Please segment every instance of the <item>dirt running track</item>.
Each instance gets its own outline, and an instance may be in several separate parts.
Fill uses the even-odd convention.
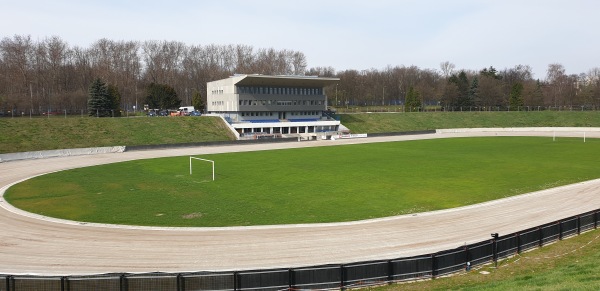
[[[0,274],[72,275],[117,272],[173,272],[235,270],[282,267],[293,267],[332,263],[344,263],[375,259],[386,259],[430,253],[488,239],[492,232],[506,234],[588,211],[600,208],[600,179],[471,206],[441,211],[346,223],[220,228],[177,228],[135,227],[79,223],[48,218],[20,211],[0,199]],[[526,132],[451,133],[328,141],[311,141],[254,145],[186,148],[19,161],[0,163],[0,195],[11,184],[32,176],[65,169],[130,160],[167,156],[194,155],[239,151],[249,151],[312,146],[323,146],[360,143],[471,136],[506,135],[552,135],[552,132]],[[587,137],[600,137],[600,133],[592,133]]]

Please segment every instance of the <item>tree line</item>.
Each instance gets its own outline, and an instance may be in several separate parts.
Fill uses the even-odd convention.
[[[596,67],[577,75],[567,75],[562,64],[549,64],[545,79],[534,79],[531,67],[524,65],[499,70],[491,66],[477,71],[457,69],[451,62],[441,62],[439,69],[424,69],[414,66],[389,66],[383,69],[335,71],[332,67],[308,67],[306,57],[301,51],[258,48],[246,45],[189,45],[175,41],[116,41],[103,38],[86,47],[73,46],[56,36],[34,41],[29,35],[14,35],[0,40],[0,111],[13,111],[38,114],[48,111],[61,110],[76,112],[88,110],[90,88],[97,78],[109,85],[113,95],[118,94],[118,106],[112,110],[139,110],[147,100],[148,94],[156,86],[166,86],[173,89],[182,106],[206,102],[206,82],[225,78],[234,74],[297,75],[309,75],[340,78],[339,83],[326,89],[330,106],[406,105],[411,110],[422,110],[428,106],[448,108],[477,107],[481,108],[535,106],[553,107],[568,106],[600,107],[600,68]]]
[[[329,103],[341,107],[349,105],[375,106],[380,105],[405,105],[406,111],[423,110],[429,106],[452,111],[473,109],[484,110],[516,110],[536,107],[571,108],[600,109],[600,68],[596,67],[578,75],[566,75],[564,66],[560,64],[549,64],[546,79],[534,79],[531,67],[525,64],[499,70],[491,66],[477,71],[456,69],[455,65],[447,61],[440,63],[439,70],[421,69],[415,66],[389,66],[382,70],[350,70],[334,72],[332,68],[319,68],[309,73],[339,77],[339,84],[328,90]]]

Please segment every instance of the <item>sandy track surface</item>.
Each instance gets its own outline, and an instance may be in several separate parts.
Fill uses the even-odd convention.
[[[0,199],[0,273],[10,274],[69,275],[117,272],[175,272],[232,270],[303,266],[333,263],[346,263],[364,260],[395,258],[430,253],[488,239],[492,232],[506,234],[600,208],[600,179],[470,206],[440,211],[345,223],[217,228],[179,228],[135,227],[80,223],[49,218],[21,211]],[[347,144],[472,136],[526,135],[553,136],[551,132],[515,132],[443,133],[423,135],[386,137],[329,141],[311,141],[237,146],[202,147],[156,150],[8,162],[0,164],[0,195],[12,184],[36,175],[72,168],[130,160],[168,156],[195,155],[239,151],[250,151],[315,146],[327,146]],[[600,137],[600,133],[594,133],[588,137]]]

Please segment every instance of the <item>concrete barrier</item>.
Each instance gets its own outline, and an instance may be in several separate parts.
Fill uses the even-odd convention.
[[[71,156],[88,155],[100,154],[109,153],[119,153],[125,151],[125,146],[114,146],[112,147],[81,148],[73,149],[47,150],[43,151],[37,151],[14,153],[0,154],[0,162],[6,162],[19,160],[34,159]]]

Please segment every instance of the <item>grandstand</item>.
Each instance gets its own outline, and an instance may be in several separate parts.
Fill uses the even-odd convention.
[[[320,136],[337,134],[340,128],[340,122],[326,113],[328,100],[324,88],[337,83],[340,78],[324,78],[308,76],[272,76],[256,74],[252,75],[235,75],[228,78],[207,83],[207,114],[222,116],[229,124],[232,130],[238,138],[253,138],[266,135],[280,137],[305,137],[316,138]]]

